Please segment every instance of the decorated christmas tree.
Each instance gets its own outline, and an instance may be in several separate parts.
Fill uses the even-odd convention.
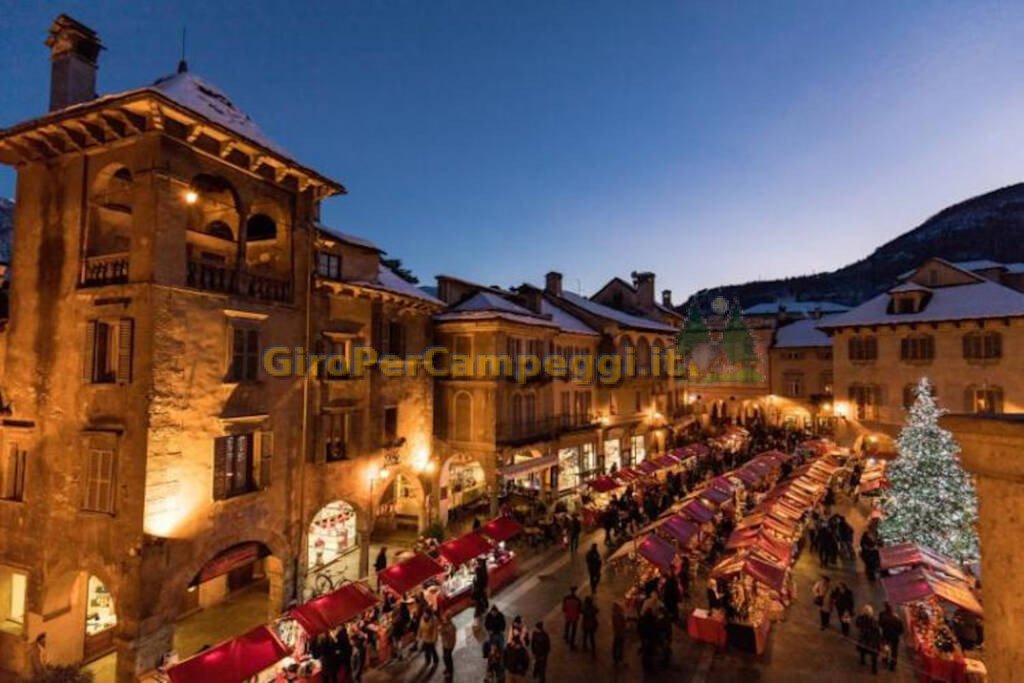
[[[977,515],[977,499],[973,481],[959,463],[959,449],[950,432],[940,427],[937,420],[944,411],[937,406],[928,379],[922,377],[916,389],[917,398],[908,413],[907,422],[900,432],[897,442],[899,457],[889,464],[886,475],[891,487],[883,494],[880,533],[886,544],[913,542],[926,546],[946,556],[964,562],[976,560],[980,554],[976,527]]]

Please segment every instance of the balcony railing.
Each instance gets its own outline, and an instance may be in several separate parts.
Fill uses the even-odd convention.
[[[503,444],[511,445],[533,441],[554,438],[561,434],[582,429],[591,428],[594,422],[593,414],[562,415],[519,422],[499,422],[496,429],[496,442]]]
[[[117,253],[99,256],[86,257],[82,272],[81,283],[82,287],[92,287],[124,283],[128,281],[129,271],[129,253]]]
[[[233,294],[266,301],[287,302],[291,300],[291,284],[286,280],[239,271],[226,265],[196,260],[191,260],[188,265],[187,285],[192,288],[229,294]]]

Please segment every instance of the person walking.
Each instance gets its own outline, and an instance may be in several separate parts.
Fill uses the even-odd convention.
[[[865,605],[862,609],[861,614],[857,617],[856,624],[858,631],[857,647],[861,666],[865,665],[865,657],[870,657],[872,673],[877,674],[878,655],[881,643],[881,634],[878,623],[874,616],[872,605]]]
[[[840,582],[832,591],[833,597],[833,604],[840,623],[841,632],[843,636],[850,636],[850,626],[854,618],[854,596],[852,591],[845,582]]]
[[[457,636],[457,630],[451,619],[449,614],[444,613],[441,618],[441,622],[439,628],[439,635],[442,647],[442,659],[444,666],[444,676],[446,681],[452,681],[454,672],[453,652],[456,644]]]
[[[505,636],[507,625],[506,620],[496,604],[492,604],[484,620],[484,626],[488,635],[488,639],[485,644],[485,656],[487,656],[490,650],[496,648],[503,651],[505,644]]]
[[[590,580],[591,594],[596,593],[597,587],[601,578],[602,561],[597,543],[593,543],[590,549],[586,554],[585,558]]]
[[[511,641],[505,651],[504,656],[504,665],[509,683],[526,683],[526,676],[529,670],[530,661],[529,654],[521,639],[515,636]]]
[[[562,609],[564,620],[564,633],[563,635],[565,642],[569,644],[571,650],[575,650],[575,644],[578,624],[582,611],[583,604],[577,594],[577,588],[573,586],[569,588],[569,593],[563,599]]]
[[[551,648],[550,638],[546,631],[542,622],[537,622],[530,639],[530,646],[534,659],[534,670],[533,675],[534,679],[540,683],[546,683],[546,672],[548,659]]]
[[[569,547],[571,554],[575,555],[578,550],[580,538],[582,531],[582,524],[579,516],[577,513],[573,513],[569,521],[569,527],[568,531],[569,539]]]
[[[599,610],[592,596],[587,596],[584,600],[581,613],[583,637],[583,650],[585,651],[589,648],[592,655],[596,656],[596,633],[599,623],[598,618]]]
[[[429,665],[432,671],[437,667],[439,660],[436,644],[438,637],[438,627],[437,620],[431,611],[425,611],[421,618],[418,633],[420,648],[424,655],[425,665]]]
[[[886,602],[878,619],[883,641],[887,651],[886,662],[890,671],[895,671],[898,655],[900,642],[905,630],[904,623],[895,612],[891,604]]]
[[[626,631],[627,625],[625,610],[621,602],[617,601],[613,603],[612,616],[612,628],[613,636],[612,651],[613,663],[617,666],[623,662]]]
[[[829,627],[831,615],[833,607],[833,601],[830,580],[828,576],[822,576],[820,580],[816,582],[813,588],[814,603],[818,606],[819,610],[820,624],[820,630],[825,630]]]

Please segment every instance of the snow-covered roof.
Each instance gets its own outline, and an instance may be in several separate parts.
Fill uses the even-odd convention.
[[[435,322],[466,321],[501,320],[526,325],[557,328],[555,322],[533,315],[525,315],[497,310],[476,310],[464,311],[454,310],[434,316]]]
[[[930,292],[932,289],[928,287],[912,281],[905,281],[893,287],[888,290],[889,293],[907,292],[916,291]]]
[[[487,291],[478,291],[465,300],[452,308],[456,311],[478,311],[482,310],[499,311],[529,316],[536,315],[527,309],[514,303],[497,294]]]
[[[382,264],[378,264],[378,274],[375,282],[363,281],[356,281],[352,283],[368,288],[380,290],[423,301],[440,306],[444,305],[442,301],[430,295],[415,285],[398,276],[393,270]]]
[[[553,322],[558,325],[560,329],[567,333],[587,335],[598,335],[599,333],[574,316],[552,304],[544,298],[541,303],[541,313],[550,317]]]
[[[545,317],[538,315],[527,309],[512,302],[498,294],[490,291],[476,291],[468,298],[445,312],[435,316],[435,320],[440,322],[453,321],[487,320],[500,319],[521,324],[548,327],[557,327],[556,323]]]
[[[830,328],[896,323],[931,322],[1024,316],[1024,294],[990,280],[978,279],[980,281],[962,285],[931,288],[931,296],[924,308],[916,313],[888,313],[891,295],[884,293],[845,313],[837,314],[819,322],[819,327]]]
[[[607,319],[626,327],[673,334],[677,332],[675,328],[666,324],[622,312],[571,292],[563,291],[562,298],[571,304],[593,315]]]
[[[783,312],[795,314],[809,315],[816,312],[823,313],[837,313],[849,310],[849,306],[827,301],[800,301],[793,299],[779,299],[774,301],[756,304],[743,310],[741,315],[776,315]]]
[[[832,340],[827,334],[817,327],[824,319],[807,318],[809,319],[801,319],[778,328],[775,333],[774,348],[819,347],[832,347]]]
[[[365,238],[340,231],[332,227],[318,223],[315,226],[329,237],[351,245],[374,250],[379,252],[384,253],[376,244]]]
[[[982,270],[999,269],[1004,269],[1010,272],[1020,272],[1012,270],[1014,266],[1019,267],[1024,266],[1024,264],[1009,264],[998,262],[988,259],[978,259],[952,262],[937,257],[933,257],[934,259],[948,264],[954,267],[968,272],[975,273]],[[897,276],[897,280],[905,280],[919,270],[921,265],[904,272]]]

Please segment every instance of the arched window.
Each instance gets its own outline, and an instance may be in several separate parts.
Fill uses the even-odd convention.
[[[656,376],[664,376],[668,367],[665,348],[660,340],[656,340],[652,345],[652,358],[651,367]]]
[[[209,235],[216,238],[229,241],[234,241],[234,236],[232,230],[224,221],[217,220],[210,223],[204,228],[204,232]]]
[[[970,360],[989,360],[1001,358],[1002,354],[1002,335],[998,332],[992,331],[984,332],[976,331],[967,333],[963,337],[963,358]]]
[[[456,440],[461,441],[472,441],[472,398],[469,393],[464,391],[456,394],[453,401],[454,405],[453,415],[454,419],[454,435]]]
[[[277,235],[277,227],[275,221],[264,213],[258,213],[249,218],[246,225],[246,242],[252,242],[274,240]]]
[[[619,355],[624,369],[630,365],[636,363],[636,350],[631,340],[627,337],[623,337],[619,345]]]
[[[637,372],[641,375],[649,375],[651,368],[651,347],[645,338],[641,338],[636,346],[637,364]]]

